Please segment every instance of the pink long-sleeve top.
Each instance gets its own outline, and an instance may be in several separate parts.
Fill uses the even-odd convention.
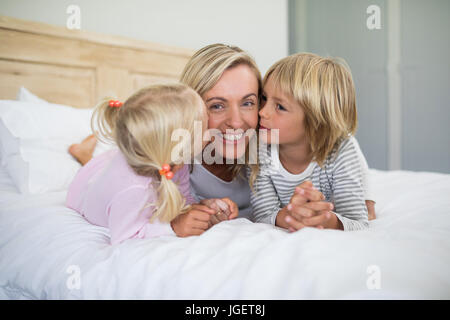
[[[156,208],[152,205],[140,211],[148,203],[156,203],[157,199],[156,191],[151,184],[152,178],[137,175],[128,164],[122,153],[117,149],[113,149],[94,158],[79,170],[69,188],[66,201],[66,206],[78,212],[93,224],[109,228],[111,239],[111,244],[116,244],[131,238],[143,238],[156,237],[164,235],[176,235],[169,223],[163,223],[156,219],[151,223],[149,221]],[[190,193],[188,165],[184,166],[174,174],[173,181],[177,184],[180,191],[185,198],[187,204],[192,204],[194,200]]]

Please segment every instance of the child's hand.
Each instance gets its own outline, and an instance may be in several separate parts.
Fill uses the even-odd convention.
[[[320,191],[316,189],[310,181],[306,181],[297,187],[288,205],[278,213],[276,223],[277,225],[288,229],[291,231],[295,231],[305,227],[316,227],[321,229],[329,226],[328,222],[331,217],[331,215],[335,217],[330,211],[333,207],[332,203],[324,202],[325,197]]]
[[[209,221],[210,227],[222,221],[234,219],[238,216],[238,207],[235,202],[234,202],[228,198],[217,199],[203,199],[200,203],[207,206],[212,209],[216,210],[216,214],[211,216]]]
[[[308,180],[304,182],[296,187],[294,193],[290,199],[290,203],[301,205],[311,201],[321,201],[325,200],[325,196],[318,190],[313,186],[312,182]]]
[[[291,232],[299,230],[305,227],[315,227],[321,229],[326,228],[330,226],[329,221],[335,215],[330,211],[333,209],[333,205],[331,203],[320,201],[311,201],[313,202],[308,202],[303,205],[288,204],[287,208],[287,213],[285,217],[285,220],[289,227],[288,228]]]
[[[194,235],[200,235],[209,228],[209,223],[210,217],[214,215],[216,211],[204,205],[198,204],[193,204],[190,209],[187,213],[181,214],[171,221],[171,226],[177,236],[182,237],[186,237]]]

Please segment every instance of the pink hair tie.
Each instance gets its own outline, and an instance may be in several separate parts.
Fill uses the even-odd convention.
[[[173,173],[169,164],[164,164],[161,170],[159,170],[160,175],[162,176],[164,175],[168,180],[172,179],[174,174]]]
[[[114,107],[118,108],[122,106],[123,104],[123,103],[117,100],[110,100],[109,103],[109,107]]]

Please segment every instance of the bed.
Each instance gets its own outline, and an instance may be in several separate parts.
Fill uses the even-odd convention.
[[[111,247],[107,229],[90,224],[74,211],[64,206],[68,177],[56,184],[56,175],[63,176],[65,171],[76,172],[76,162],[61,153],[72,140],[82,138],[88,129],[89,109],[99,97],[109,93],[122,99],[135,90],[149,83],[176,79],[193,50],[77,31],[0,16],[0,99],[7,101],[0,105],[2,120],[8,119],[3,110],[11,105],[17,106],[26,121],[35,121],[31,129],[18,125],[14,129],[17,134],[30,134],[22,139],[31,144],[42,138],[52,141],[50,168],[45,168],[33,178],[47,179],[54,187],[27,184],[27,190],[19,184],[23,171],[15,167],[17,154],[31,146],[25,144],[9,154],[2,131],[2,166],[0,170],[0,299],[450,299],[450,175],[424,172],[370,170],[370,178],[376,201],[377,220],[371,221],[369,230],[352,232],[306,228],[296,233],[290,233],[270,225],[254,223],[242,218],[217,224],[200,236],[187,238],[163,237],[152,239],[132,239]],[[59,107],[67,111],[70,122],[57,128],[59,132],[47,132],[49,117],[42,114]],[[22,86],[36,94],[33,101],[23,102],[13,101]],[[30,163],[34,161],[33,155],[42,154],[48,146],[43,144],[28,153]],[[67,167],[59,166],[58,161],[70,163],[69,159],[75,164]],[[40,164],[29,165],[29,176]],[[10,120],[17,116],[14,110],[8,109]],[[27,113],[31,107],[36,113],[31,116]]]

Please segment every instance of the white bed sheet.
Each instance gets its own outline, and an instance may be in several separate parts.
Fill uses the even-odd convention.
[[[0,170],[0,298],[7,299],[428,299],[450,299],[450,175],[401,171],[370,171],[376,200],[377,219],[370,222],[370,229],[365,231],[347,232],[307,228],[295,233],[289,233],[269,225],[252,223],[244,219],[220,223],[198,237],[181,238],[173,237],[128,240],[117,246],[110,246],[108,229],[91,225],[75,212],[63,206],[66,193],[60,192],[29,196],[18,194],[6,173]]]

